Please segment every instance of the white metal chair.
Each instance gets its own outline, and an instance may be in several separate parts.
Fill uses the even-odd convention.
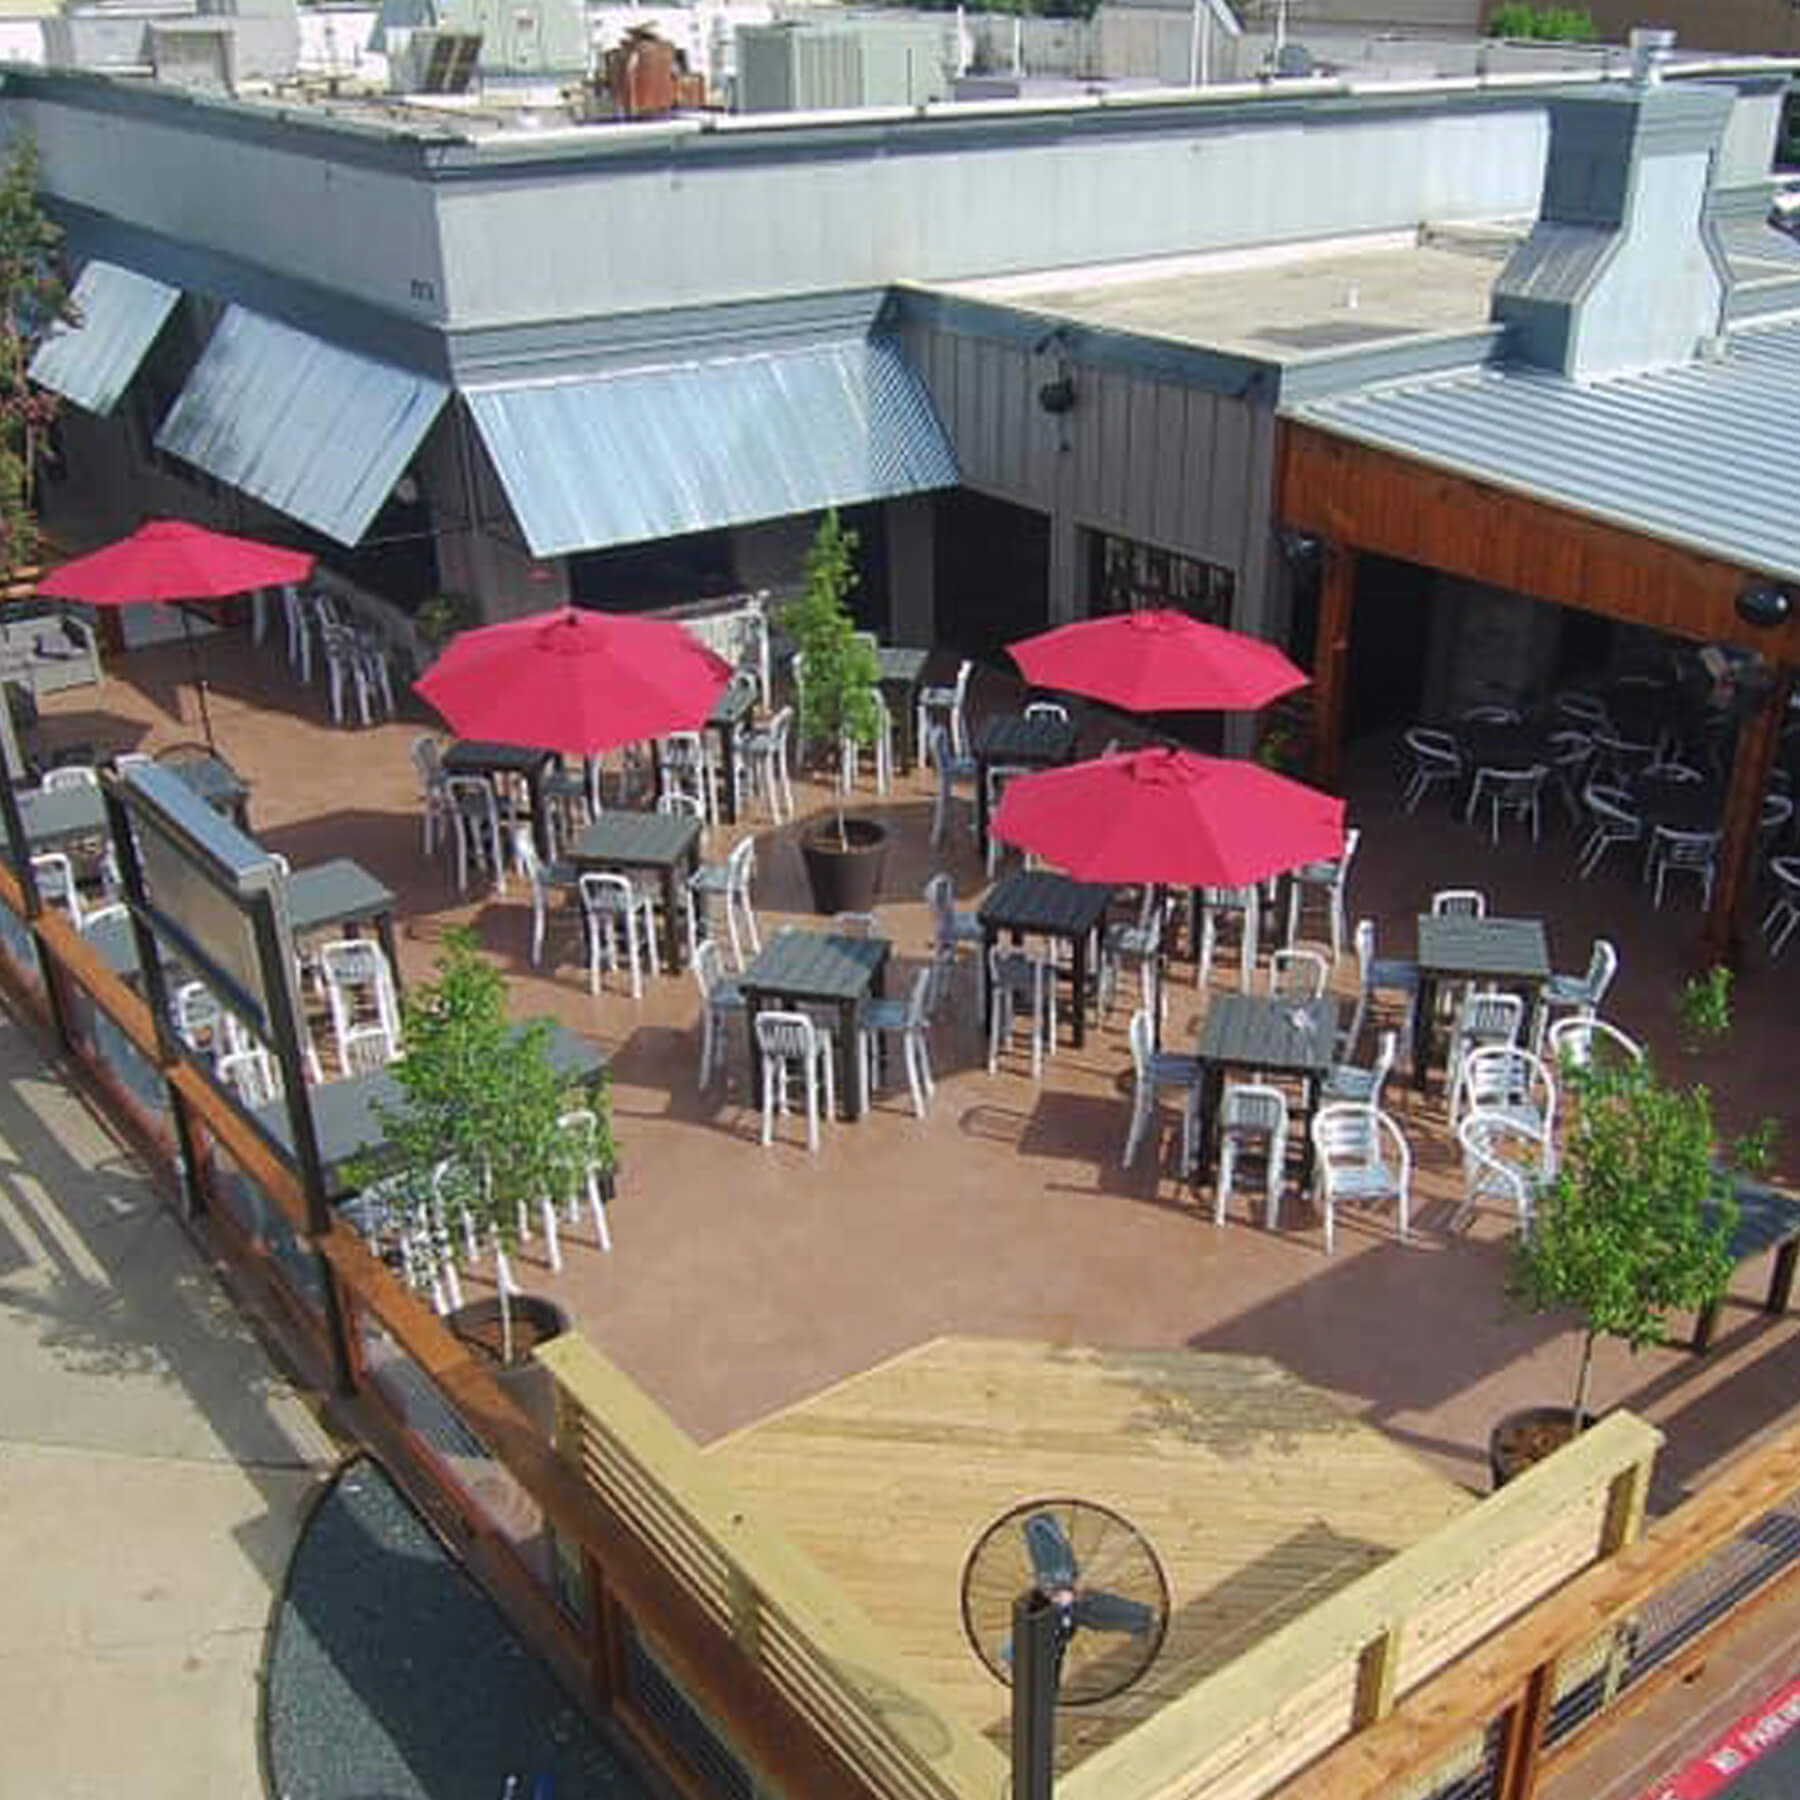
[[[1366,1067],[1350,1062],[1337,1063],[1328,1071],[1321,1084],[1321,1099],[1330,1102],[1355,1102],[1380,1107],[1383,1090],[1397,1058],[1399,1033],[1390,1028],[1379,1035],[1374,1062]]]
[[[224,1055],[216,1061],[215,1070],[218,1079],[234,1091],[244,1106],[254,1108],[270,1104],[281,1097],[282,1090],[278,1066],[265,1046],[253,1044]]]
[[[1515,1046],[1489,1045],[1470,1050],[1459,1071],[1458,1106],[1449,1113],[1453,1124],[1467,1112],[1483,1112],[1508,1118],[1549,1144],[1554,1134],[1557,1100],[1554,1078],[1543,1060],[1529,1051]]]
[[[1472,820],[1484,803],[1489,809],[1491,842],[1497,846],[1500,836],[1500,822],[1503,814],[1529,823],[1533,842],[1539,841],[1541,834],[1541,793],[1549,773],[1547,765],[1540,763],[1521,771],[1484,766],[1476,771],[1465,811],[1465,819]]]
[[[746,1003],[739,986],[725,978],[720,947],[715,940],[703,938],[695,948],[691,963],[702,998],[700,1055],[697,1081],[702,1090],[710,1086],[715,1076],[724,1066],[730,1039],[731,1021],[743,1013]]]
[[[761,950],[761,942],[751,891],[755,868],[755,845],[753,837],[745,836],[734,846],[723,863],[702,864],[689,878],[685,892],[688,941],[690,958],[702,936],[702,927],[708,923],[709,902],[714,896],[721,898],[733,965],[740,972],[747,966],[743,943],[747,937],[752,954]]]
[[[931,1005],[934,1014],[941,1003],[957,963],[961,947],[966,944],[976,946],[978,956],[985,937],[978,916],[973,912],[958,910],[954,903],[954,887],[949,873],[938,872],[925,883],[924,897],[931,913],[933,932],[933,979]]]
[[[1671,872],[1693,875],[1701,883],[1701,909],[1709,907],[1715,878],[1720,835],[1717,831],[1687,831],[1659,825],[1651,833],[1647,871],[1653,885],[1653,905],[1659,910],[1663,900],[1666,877]]]
[[[832,934],[867,940],[883,936],[877,914],[871,911],[846,910],[832,914],[829,923]]]
[[[1656,744],[1629,740],[1608,729],[1597,729],[1593,732],[1594,750],[1593,766],[1599,778],[1608,785],[1628,787],[1633,779],[1659,759]]]
[[[1396,1208],[1397,1234],[1402,1243],[1409,1240],[1412,1158],[1409,1144],[1396,1119],[1373,1104],[1338,1100],[1319,1108],[1310,1126],[1314,1155],[1315,1190],[1322,1220],[1325,1252],[1330,1256],[1335,1250],[1335,1218],[1338,1205],[1393,1200]]]
[[[1134,1087],[1132,1108],[1121,1166],[1130,1168],[1152,1123],[1159,1092],[1174,1088],[1182,1097],[1181,1171],[1184,1177],[1194,1168],[1203,1072],[1197,1055],[1157,1050],[1153,1014],[1141,1007],[1130,1017],[1129,1038],[1134,1070]]]
[[[661,789],[658,797],[659,811],[678,810],[665,803],[678,799],[684,803],[679,810],[692,812],[699,818],[703,828],[710,827],[719,817],[716,769],[704,739],[698,731],[679,731],[666,735],[660,742]]]
[[[1288,1102],[1282,1090],[1263,1083],[1225,1083],[1219,1107],[1219,1166],[1215,1185],[1214,1224],[1224,1224],[1240,1158],[1247,1152],[1261,1151],[1266,1157],[1265,1194],[1265,1226],[1272,1231],[1277,1227],[1289,1132]]]
[[[1609,989],[1618,968],[1618,953],[1611,940],[1595,938],[1587,970],[1579,975],[1553,973],[1540,991],[1533,1021],[1533,1048],[1541,1050],[1546,1031],[1555,1014],[1572,1012],[1578,1016],[1593,1016]]]
[[[1779,956],[1796,929],[1800,927],[1800,856],[1778,856],[1770,859],[1768,868],[1778,887],[1777,895],[1765,913],[1762,922],[1766,951],[1771,960]]]
[[[1073,722],[1068,708],[1060,702],[1040,700],[1027,703],[1023,709],[1023,717],[1027,720],[1040,720],[1067,726]]]
[[[605,1173],[598,1156],[599,1118],[591,1108],[577,1108],[562,1114],[558,1121],[559,1127],[571,1140],[574,1160],[566,1198],[566,1221],[572,1225],[578,1222],[584,1203],[594,1224],[597,1243],[604,1252],[611,1253],[612,1247],[603,1183]]]
[[[1411,761],[1402,795],[1403,809],[1411,814],[1431,787],[1442,785],[1454,790],[1462,779],[1464,768],[1463,755],[1454,737],[1436,728],[1414,725],[1403,733],[1402,742]]]
[[[1536,1194],[1554,1157],[1548,1139],[1540,1139],[1528,1125],[1504,1115],[1477,1111],[1463,1118],[1457,1128],[1457,1139],[1463,1153],[1464,1200],[1451,1221],[1453,1228],[1463,1225],[1474,1211],[1495,1200],[1514,1209],[1521,1231],[1529,1231],[1535,1208]]]
[[[1591,875],[1609,849],[1619,845],[1634,845],[1643,840],[1643,821],[1628,790],[1590,781],[1582,791],[1582,801],[1589,825],[1588,834],[1578,853],[1577,872],[1584,879]]]
[[[1429,910],[1433,917],[1486,917],[1486,896],[1481,890],[1460,888],[1437,890],[1431,897]]]
[[[1310,1000],[1322,998],[1329,981],[1329,967],[1321,953],[1307,949],[1279,949],[1271,950],[1268,966],[1267,990],[1271,998]]]
[[[65,764],[47,770],[43,776],[40,785],[41,791],[46,794],[89,788],[97,788],[99,784],[98,772],[91,766],[83,764]]]
[[[454,833],[457,890],[466,891],[471,868],[478,865],[487,866],[493,873],[496,894],[505,894],[505,844],[498,798],[492,783],[478,776],[452,776],[445,778],[444,787]]]
[[[1335,859],[1304,864],[1290,871],[1288,877],[1288,902],[1285,939],[1286,946],[1292,949],[1298,936],[1308,892],[1315,894],[1326,901],[1333,968],[1341,954],[1346,934],[1346,890],[1348,874],[1360,840],[1360,829],[1352,827],[1346,830],[1342,855]]]
[[[348,1027],[337,1036],[337,1051],[341,1071],[346,1077],[373,1072],[386,1067],[398,1058],[399,1046],[394,1036],[384,1024],[371,1022]]]
[[[868,690],[875,715],[874,735],[870,746],[876,791],[883,796],[891,793],[895,760],[894,729],[891,711],[880,688],[873,687]],[[843,792],[848,793],[855,788],[861,763],[861,747],[854,737],[845,734],[839,741],[839,784]]]
[[[1044,1059],[1054,1053],[1056,1034],[1056,1003],[1057,969],[1052,959],[998,943],[990,946],[988,966],[989,1030],[988,1073],[997,1073],[1001,1044],[1010,1041],[1018,1019],[1023,1015],[1030,1027],[1031,1072],[1034,1079],[1041,1078]]]
[[[317,968],[324,983],[339,1067],[344,1074],[357,1072],[350,1060],[355,1053],[362,1069],[392,1061],[399,1053],[401,1021],[393,975],[381,947],[369,939],[341,939],[320,945]],[[355,1035],[361,1027],[373,1029],[385,1039],[385,1053],[370,1039]]]
[[[47,904],[62,903],[77,931],[83,929],[88,913],[83,902],[72,860],[69,855],[55,850],[32,853],[30,860],[40,899]]]
[[[922,687],[917,693],[915,709],[916,743],[929,744],[932,730],[941,727],[948,732],[952,756],[960,760],[969,754],[966,711],[968,691],[974,668],[973,660],[965,659],[960,663],[953,685]]]
[[[1556,693],[1552,702],[1553,709],[1558,716],[1568,720],[1584,734],[1590,737],[1596,731],[1612,732],[1613,724],[1606,706],[1597,697],[1573,690]]]
[[[863,1094],[873,1093],[882,1037],[899,1038],[904,1068],[915,1114],[922,1119],[926,1116],[927,1100],[936,1090],[929,1059],[930,997],[934,970],[929,966],[918,971],[906,1000],[877,998],[864,1003],[861,1019],[860,1065]]]
[[[927,743],[929,760],[936,774],[936,792],[930,838],[933,848],[941,846],[952,827],[957,783],[967,783],[971,791],[971,808],[973,804],[974,785],[979,777],[979,767],[974,757],[955,751],[949,730],[941,724],[933,726]]]
[[[411,754],[419,776],[421,791],[422,847],[423,854],[430,855],[437,849],[440,832],[450,825],[451,803],[441,765],[441,753],[438,739],[430,734],[421,734],[413,739]]]
[[[553,889],[569,890],[575,886],[577,878],[573,865],[558,862],[546,865],[539,856],[529,825],[521,825],[513,828],[514,860],[527,881],[531,899],[532,917],[530,959],[534,968],[541,964],[547,929],[549,905]]]
[[[1118,984],[1127,965],[1135,965],[1145,1008],[1155,1008],[1157,977],[1167,903],[1160,889],[1153,885],[1144,886],[1136,918],[1108,923],[1101,938],[1099,972],[1099,1001],[1103,1017],[1109,1015],[1117,995]]]
[[[1453,1119],[1460,1114],[1460,1088],[1467,1057],[1471,1051],[1491,1046],[1514,1046],[1518,1042],[1522,1026],[1523,1002],[1516,994],[1489,994],[1477,992],[1466,996],[1456,1022],[1450,1045],[1448,1065],[1452,1072],[1452,1089],[1449,1099],[1449,1113]]]
[[[789,1081],[796,1077],[802,1082],[805,1095],[808,1148],[815,1152],[819,1149],[820,1088],[827,1117],[836,1115],[834,1043],[830,1034],[802,1012],[762,1011],[755,1016],[755,1034],[762,1067],[762,1143],[767,1148],[773,1141],[776,1112],[789,1112]]]
[[[741,744],[752,794],[761,796],[767,803],[772,821],[779,824],[794,817],[795,807],[789,767],[789,749],[794,713],[792,706],[783,706],[764,725],[753,728],[742,737]]]
[[[1551,780],[1562,801],[1572,826],[1579,828],[1584,818],[1582,796],[1593,757],[1593,741],[1589,734],[1580,730],[1566,729],[1551,733],[1549,740]]]
[[[199,980],[189,980],[178,985],[172,999],[176,1032],[186,1048],[196,1054],[216,1058],[223,1053],[225,1047],[222,1009],[215,995]]]
[[[1557,1021],[1550,1027],[1547,1037],[1547,1058],[1552,1067],[1582,1069],[1610,1058],[1641,1065],[1646,1053],[1634,1038],[1610,1022],[1590,1014],[1567,1017]]]
[[[603,969],[619,967],[621,942],[633,1000],[642,999],[642,967],[647,962],[653,975],[661,972],[655,917],[646,897],[627,875],[611,871],[581,873],[576,883],[585,925],[590,994],[599,996]]]
[[[1413,1054],[1414,1012],[1419,985],[1418,963],[1408,959],[1381,958],[1377,954],[1377,929],[1372,917],[1358,921],[1354,938],[1358,966],[1359,992],[1356,1015],[1358,1023],[1366,1017],[1371,1005],[1392,1003],[1398,1013],[1399,1051],[1411,1065]],[[1346,1046],[1353,1054],[1357,1040],[1353,1035]]]
[[[990,879],[995,875],[1007,847],[996,832],[991,829],[991,822],[997,813],[1005,786],[1014,779],[1032,772],[1026,765],[988,764],[985,773],[987,800],[987,814],[990,824],[986,853],[986,868]]]
[[[1461,722],[1470,725],[1492,725],[1505,726],[1519,724],[1521,716],[1517,708],[1511,705],[1498,703],[1484,703],[1465,708],[1460,715]]]
[[[1209,982],[1218,946],[1220,927],[1228,920],[1236,921],[1239,929],[1240,986],[1244,992],[1249,993],[1258,957],[1259,918],[1261,902],[1259,890],[1255,885],[1233,888],[1206,888],[1202,892],[1199,954],[1196,959],[1196,985],[1203,987]]]

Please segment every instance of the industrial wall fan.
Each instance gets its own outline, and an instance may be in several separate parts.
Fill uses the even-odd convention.
[[[1121,1515],[1097,1503],[1071,1498],[1048,1498],[1021,1503],[991,1522],[973,1546],[963,1568],[961,1602],[965,1631],[983,1665],[1012,1689],[1013,1800],[1046,1800],[1052,1789],[1055,1706],[1096,1704],[1123,1692],[1143,1675],[1159,1651],[1168,1625],[1169,1588],[1158,1559],[1138,1530]]]

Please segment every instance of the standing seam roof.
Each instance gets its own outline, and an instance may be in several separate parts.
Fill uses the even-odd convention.
[[[74,322],[57,323],[34,354],[29,367],[30,378],[96,415],[110,415],[181,296],[176,288],[102,259],[89,260],[69,293]]]

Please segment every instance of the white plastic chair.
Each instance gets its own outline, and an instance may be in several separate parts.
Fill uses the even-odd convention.
[[[765,724],[746,733],[741,741],[751,792],[762,796],[767,802],[772,820],[779,824],[794,817],[795,807],[789,768],[789,747],[794,714],[792,706],[783,706]]]
[[[1261,1147],[1267,1158],[1265,1186],[1265,1226],[1272,1231],[1277,1227],[1289,1131],[1287,1098],[1280,1088],[1258,1083],[1226,1083],[1223,1090],[1219,1115],[1219,1165],[1215,1189],[1214,1222],[1224,1224],[1240,1155]]]
[[[926,1102],[936,1089],[929,1060],[930,993],[934,977],[931,966],[917,972],[908,997],[903,1000],[878,998],[866,1002],[862,1010],[860,1056],[863,1094],[873,1093],[882,1037],[899,1038],[903,1064],[915,1113],[922,1120],[926,1115]]]
[[[1608,850],[1618,845],[1635,845],[1643,839],[1643,820],[1636,811],[1631,795],[1624,789],[1590,781],[1583,790],[1582,801],[1589,823],[1589,832],[1578,853],[1577,870],[1581,879],[1590,876]]]
[[[830,1034],[801,1012],[764,1011],[755,1016],[755,1033],[762,1066],[762,1143],[766,1147],[772,1144],[776,1111],[789,1112],[789,1080],[797,1077],[804,1086],[809,1151],[819,1149],[820,1090],[822,1086],[826,1116],[835,1116],[836,1106],[834,1045]]]
[[[1044,1060],[1054,1052],[1056,1038],[1057,968],[1051,959],[998,943],[990,946],[988,967],[989,1029],[988,1073],[997,1073],[1001,1044],[1010,1040],[1019,1017],[1024,1016],[1030,1027],[1031,1072],[1034,1079],[1041,1078]]]
[[[1486,917],[1486,898],[1483,891],[1463,888],[1439,890],[1433,893],[1430,903],[1430,915],[1441,917]]]
[[[1442,784],[1453,789],[1462,779],[1464,764],[1462,753],[1454,737],[1436,728],[1414,725],[1403,733],[1402,741],[1411,761],[1402,797],[1404,811],[1412,813],[1428,790]]]
[[[929,739],[925,739],[929,760],[936,774],[936,792],[930,838],[933,848],[941,846],[952,826],[957,782],[967,782],[972,792],[979,775],[979,768],[974,758],[955,751],[949,731],[944,725],[933,726]]]
[[[1153,885],[1145,885],[1135,919],[1115,921],[1106,926],[1101,940],[1099,974],[1099,1000],[1103,1018],[1110,1014],[1122,975],[1129,964],[1137,969],[1144,1008],[1156,1007],[1157,976],[1167,904],[1160,889]]]
[[[1329,982],[1330,970],[1323,955],[1315,951],[1303,948],[1271,950],[1268,967],[1268,994],[1273,998],[1312,1000],[1323,997]]]
[[[1325,1252],[1330,1256],[1335,1250],[1335,1217],[1338,1204],[1394,1200],[1396,1208],[1397,1234],[1402,1243],[1410,1238],[1410,1187],[1413,1163],[1409,1144],[1396,1119],[1373,1104],[1341,1101],[1321,1106],[1310,1126],[1315,1162],[1315,1188],[1322,1219]]]
[[[966,714],[967,695],[974,668],[973,660],[965,659],[960,663],[953,686],[924,686],[917,693],[915,709],[916,743],[929,744],[932,729],[939,726],[948,732],[952,756],[959,760],[969,754]]]
[[[1498,845],[1500,838],[1500,822],[1503,815],[1529,822],[1533,842],[1539,842],[1541,834],[1541,794],[1549,772],[1547,765],[1538,763],[1523,771],[1482,766],[1476,772],[1464,814],[1466,820],[1472,820],[1484,803],[1489,809],[1491,843]]]
[[[986,868],[990,879],[995,875],[1007,847],[996,832],[991,829],[991,823],[997,813],[1005,786],[1014,779],[1032,772],[1026,765],[990,764],[985,771],[987,798],[987,817],[991,821],[986,851]]]
[[[1778,885],[1778,894],[1765,913],[1762,922],[1766,951],[1771,960],[1779,956],[1796,929],[1800,927],[1800,856],[1778,856],[1770,859],[1768,869]]]
[[[1587,970],[1582,975],[1552,974],[1540,991],[1534,1018],[1533,1047],[1541,1051],[1546,1031],[1556,1013],[1572,1013],[1578,1016],[1593,1016],[1609,989],[1618,968],[1618,954],[1614,945],[1606,938],[1595,938]]]
[[[1346,830],[1342,855],[1336,859],[1304,864],[1288,872],[1288,902],[1285,939],[1286,947],[1294,947],[1302,921],[1306,897],[1309,892],[1319,895],[1326,902],[1333,968],[1341,954],[1346,934],[1346,890],[1348,874],[1360,840],[1360,829],[1352,827]]]
[[[1374,1062],[1366,1067],[1350,1062],[1337,1063],[1328,1071],[1321,1084],[1321,1098],[1330,1102],[1354,1102],[1380,1107],[1385,1084],[1397,1060],[1399,1033],[1390,1029],[1379,1034]]]
[[[1152,1012],[1141,1007],[1130,1017],[1129,1038],[1134,1070],[1134,1089],[1131,1115],[1121,1165],[1131,1167],[1153,1120],[1158,1093],[1172,1088],[1182,1095],[1181,1173],[1184,1177],[1194,1170],[1203,1072],[1197,1056],[1158,1050],[1155,1046],[1155,1030]]]
[[[491,782],[477,776],[450,776],[445,779],[444,788],[454,832],[457,890],[466,891],[471,868],[480,863],[493,871],[496,894],[505,894],[505,846],[498,798]]]
[[[1240,988],[1247,993],[1251,990],[1253,972],[1257,964],[1261,898],[1256,885],[1233,888],[1207,888],[1203,890],[1201,906],[1200,947],[1196,962],[1196,986],[1204,987],[1209,982],[1217,950],[1220,926],[1226,919],[1235,919],[1239,927],[1239,958]]]
[[[77,931],[83,929],[89,914],[82,900],[72,860],[66,853],[55,851],[32,853],[30,860],[40,899],[47,904],[62,903]]]
[[[173,996],[173,1011],[177,1034],[186,1048],[196,1054],[217,1058],[224,1051],[224,1034],[222,1009],[215,995],[199,980],[180,983]]]
[[[1411,1064],[1413,1055],[1414,1010],[1419,986],[1418,963],[1409,959],[1380,958],[1377,953],[1377,931],[1374,919],[1366,918],[1357,923],[1354,939],[1358,967],[1359,991],[1354,1023],[1360,1025],[1372,1004],[1380,1004],[1390,996],[1397,1005],[1400,1054]],[[1353,1054],[1358,1038],[1352,1035],[1346,1047]]]
[[[700,1089],[706,1089],[724,1065],[732,1020],[743,1013],[746,1002],[739,987],[725,978],[720,947],[714,939],[703,939],[695,948],[691,964],[702,997],[700,1054],[697,1079]]]
[[[1023,717],[1027,720],[1040,720],[1067,726],[1073,722],[1068,708],[1060,702],[1040,700],[1027,703],[1023,709]]]
[[[1463,1118],[1457,1128],[1457,1139],[1463,1153],[1464,1200],[1450,1223],[1458,1228],[1483,1204],[1497,1200],[1515,1210],[1521,1231],[1529,1231],[1535,1207],[1536,1192],[1553,1164],[1553,1151],[1548,1139],[1540,1139],[1528,1125],[1504,1115],[1476,1111]]]
[[[1671,871],[1695,876],[1701,884],[1701,909],[1709,908],[1715,877],[1720,835],[1717,831],[1688,831],[1658,825],[1651,834],[1648,869],[1653,883],[1653,905],[1659,910],[1663,900],[1666,877]]]
[[[1592,1015],[1578,1015],[1557,1020],[1550,1028],[1547,1037],[1547,1059],[1553,1068],[1586,1069],[1599,1060],[1611,1057],[1639,1065],[1646,1059],[1641,1045],[1616,1025]]]
[[[1460,1114],[1459,1095],[1466,1059],[1472,1050],[1493,1046],[1516,1046],[1522,1029],[1523,1001],[1515,994],[1488,994],[1476,992],[1465,997],[1451,1040],[1448,1065],[1452,1072],[1452,1089],[1449,1099],[1449,1114],[1453,1119]]]
[[[277,1065],[266,1047],[254,1044],[227,1053],[216,1061],[215,1070],[218,1079],[233,1090],[244,1105],[252,1108],[270,1104],[281,1096],[282,1089]]]
[[[1490,1045],[1470,1050],[1460,1067],[1457,1091],[1459,1105],[1450,1112],[1451,1123],[1457,1122],[1465,1112],[1482,1112],[1507,1118],[1548,1143],[1554,1135],[1557,1098],[1553,1076],[1543,1060],[1529,1051],[1515,1046]]]
[[[590,993],[599,996],[603,968],[618,968],[621,942],[633,1000],[642,1000],[642,967],[647,962],[653,975],[661,972],[655,919],[645,897],[627,875],[611,871],[582,873],[578,878],[577,889],[584,917]],[[640,953],[640,934],[644,945]]]
[[[930,1002],[934,1016],[954,973],[961,947],[966,944],[980,948],[985,938],[977,914],[955,908],[953,881],[948,873],[938,872],[925,883],[924,898],[930,910],[933,930],[933,981]]]
[[[703,827],[710,827],[718,818],[717,773],[705,741],[698,731],[681,731],[667,734],[660,742],[661,790],[659,794],[659,811],[676,810],[662,803],[677,797],[690,803]]]
[[[688,941],[691,958],[702,937],[702,925],[707,922],[707,902],[714,896],[722,897],[727,935],[734,968],[741,972],[748,962],[742,945],[747,937],[752,953],[760,951],[761,939],[755,915],[751,889],[755,868],[755,842],[747,835],[734,846],[723,863],[704,864],[690,875],[685,892]]]
[[[573,865],[558,863],[546,865],[539,856],[529,826],[521,825],[514,828],[513,837],[514,860],[527,882],[530,893],[532,916],[530,959],[534,968],[541,964],[547,930],[549,906],[552,890],[573,888],[577,878]]]
[[[597,1243],[604,1252],[611,1253],[612,1244],[603,1189],[603,1170],[597,1156],[599,1125],[598,1116],[591,1108],[577,1108],[560,1115],[558,1127],[574,1141],[574,1150],[580,1160],[572,1175],[566,1198],[567,1222],[572,1225],[578,1222],[584,1203],[594,1224]]]
[[[354,1052],[364,1068],[392,1061],[399,1053],[401,1023],[393,976],[381,947],[369,939],[342,939],[320,945],[317,968],[324,983],[340,1071],[346,1074],[357,1072],[350,1061]],[[362,1027],[373,1027],[385,1039],[386,1055],[369,1039],[352,1036]]]

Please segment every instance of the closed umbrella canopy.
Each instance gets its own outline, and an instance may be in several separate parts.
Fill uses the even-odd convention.
[[[1329,860],[1343,853],[1345,802],[1249,762],[1210,757],[1189,751],[1155,748],[1015,777],[1005,788],[991,827],[1003,840],[1039,855],[1084,882],[1240,887],[1309,861]]]
[[[215,531],[181,520],[153,520],[113,545],[62,564],[37,582],[38,595],[104,606],[228,597],[260,588],[301,581],[311,575],[316,560],[309,554]]]
[[[460,736],[582,756],[703,724],[733,672],[730,666],[676,622],[649,617],[591,612],[572,608],[472,630],[458,635],[416,687]]]
[[[1149,610],[1081,620],[1011,645],[1010,654],[1030,681],[1039,686],[1098,699],[1129,711],[1256,710],[1306,683],[1308,677],[1275,645],[1168,610]]]

